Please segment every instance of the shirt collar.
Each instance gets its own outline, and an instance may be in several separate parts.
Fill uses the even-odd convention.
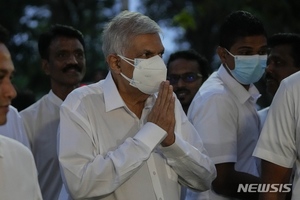
[[[49,98],[49,100],[53,103],[58,106],[61,106],[62,102],[63,104],[63,100],[61,100],[58,96],[54,94],[52,90],[50,90],[48,94]]]
[[[107,76],[103,82],[102,81],[102,86],[105,104],[106,108],[106,112],[122,107],[126,107],[126,105],[120,95],[112,76],[110,71]],[[150,108],[152,107],[154,103],[156,98],[157,98],[157,94],[155,94],[149,96],[145,103],[145,108]]]
[[[240,103],[244,104],[245,102],[249,100],[254,103],[256,103],[257,99],[261,96],[259,92],[255,86],[253,85],[255,84],[250,84],[249,90],[248,91],[239,83],[227,72],[224,65],[223,66],[222,64],[217,73],[225,84],[226,84],[230,91],[236,96]]]
[[[108,112],[117,108],[125,106],[125,104],[118,91],[110,71],[107,76],[103,82],[102,86],[105,104],[106,108],[106,112]]]

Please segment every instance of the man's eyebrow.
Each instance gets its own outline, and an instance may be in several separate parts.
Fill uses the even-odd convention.
[[[11,72],[9,71],[6,69],[0,69],[0,73],[5,74],[7,74]],[[12,70],[14,71],[11,71],[12,76],[13,75],[16,74],[16,70]]]
[[[252,49],[252,47],[248,46],[242,46],[238,47],[238,49]],[[261,46],[260,48],[268,48],[268,45],[263,45],[265,46]]]
[[[144,48],[143,53],[146,53],[155,54],[155,52],[151,50],[145,49]],[[165,50],[166,49],[163,49],[157,53],[162,54],[163,54]]]
[[[8,73],[8,70],[4,69],[0,69],[0,73]]]
[[[243,49],[247,49],[251,50],[252,48],[253,47],[246,46],[242,46],[237,48],[239,49],[237,50]]]

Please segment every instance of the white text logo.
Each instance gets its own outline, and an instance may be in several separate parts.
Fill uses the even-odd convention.
[[[287,193],[291,191],[291,188],[292,184],[240,184],[239,183],[237,192],[246,192],[250,193],[263,192],[278,192]]]

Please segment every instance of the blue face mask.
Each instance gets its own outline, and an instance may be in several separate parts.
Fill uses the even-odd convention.
[[[266,67],[267,55],[257,55],[237,56],[232,54],[226,49],[225,49],[230,55],[234,57],[235,63],[235,68],[232,70],[229,69],[233,77],[240,83],[244,85],[248,85],[256,82],[261,78],[264,73]]]

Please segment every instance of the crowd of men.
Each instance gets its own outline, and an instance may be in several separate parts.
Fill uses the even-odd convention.
[[[137,12],[123,11],[105,25],[102,35],[102,49],[108,68],[108,72],[105,78],[90,84],[82,85],[82,80],[86,72],[85,47],[84,35],[74,27],[58,24],[54,25],[46,32],[40,35],[38,46],[43,71],[50,77],[51,88],[48,94],[20,112],[10,105],[17,94],[11,82],[14,71],[14,67],[7,43],[7,32],[3,26],[0,30],[0,194],[0,199],[50,200],[91,199],[118,200],[207,200],[256,199],[265,200],[290,199],[294,200],[300,197],[300,149],[299,120],[300,106],[297,100],[300,92],[300,56],[300,35],[293,33],[278,33],[269,37],[260,19],[247,11],[235,11],[227,15],[219,31],[220,39],[216,52],[220,60],[220,67],[213,73],[207,59],[193,49],[177,51],[171,54],[165,65],[163,58],[164,46],[161,40],[161,30],[158,24],[147,16]],[[270,107],[257,111],[257,99],[261,96],[254,84],[262,78],[266,79],[266,89],[274,98]]]

